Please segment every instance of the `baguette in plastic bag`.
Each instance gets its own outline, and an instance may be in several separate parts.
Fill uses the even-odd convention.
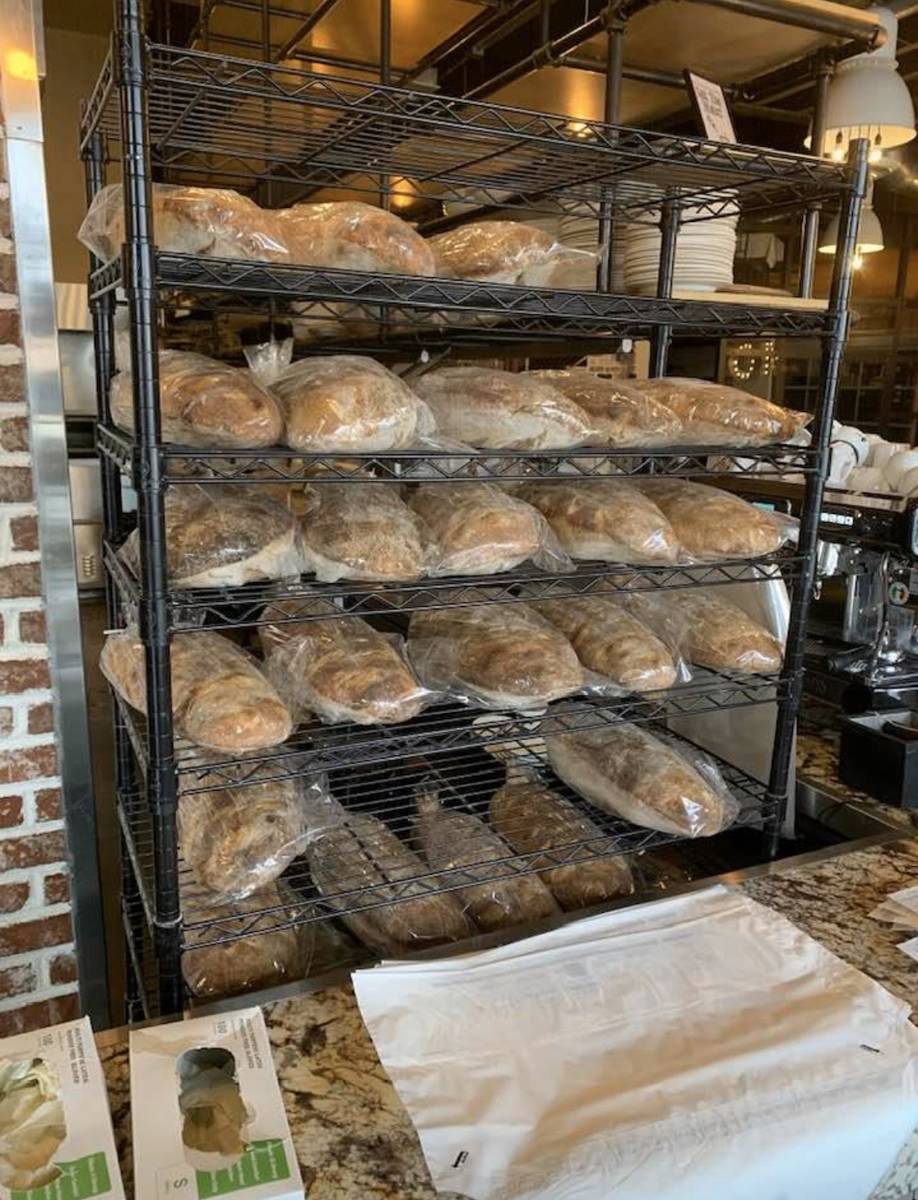
[[[582,668],[571,643],[529,605],[520,602],[415,611],[409,619],[408,656],[419,678],[426,687],[479,707],[523,710],[540,709],[550,702],[580,690],[586,682]]]
[[[561,257],[570,257],[571,252],[556,243],[552,236],[537,227],[514,221],[486,221],[468,224],[430,238],[427,242],[435,257],[435,273],[441,277],[466,279],[497,283],[528,283],[535,286],[552,282],[550,272]],[[586,258],[596,257],[580,252]]]
[[[684,422],[686,440],[701,445],[729,444],[739,446],[778,443],[794,438],[812,419],[811,415],[784,408],[756,395],[723,384],[687,378],[664,377],[639,381],[637,385],[645,396],[664,405]]]
[[[380,955],[390,956],[468,937],[472,930],[456,898],[451,893],[431,894],[428,882],[413,884],[407,881],[430,874],[427,865],[380,820],[366,813],[347,812],[333,799],[318,807],[310,822],[313,833],[305,853],[315,886],[333,908],[337,904],[335,897],[341,895],[341,909],[363,904],[374,905],[359,912],[341,912],[341,920],[363,943]]]
[[[296,205],[276,212],[280,234],[288,248],[292,262],[321,267],[346,269],[368,273],[383,272],[428,276],[435,274],[435,258],[430,245],[406,222],[394,214],[378,207],[356,201],[331,201]]]
[[[573,368],[561,370],[543,370],[532,372],[533,377],[549,383],[584,411],[596,431],[596,444],[616,447],[675,445],[683,438],[683,422],[673,411],[649,395],[644,394],[636,382],[602,377],[584,368]]]
[[[560,449],[580,446],[595,439],[594,429],[585,412],[549,383],[528,374],[469,366],[440,368],[426,372],[414,381],[413,387],[433,412],[439,434],[471,446],[489,449],[515,449],[525,451]]]
[[[737,605],[719,596],[714,589],[676,589],[667,592],[627,596],[623,601],[635,615],[664,637],[676,639],[691,663],[715,670],[728,670],[751,674],[767,674],[779,671],[783,660],[783,648],[781,642]]]
[[[238,369],[196,353],[168,350],[159,352],[159,400],[163,441],[191,446],[227,449],[260,448],[279,444],[283,432],[283,418],[276,400],[258,385],[249,372]],[[110,396],[112,418],[115,425],[128,432],[134,432],[134,414],[132,394],[133,377],[130,370],[123,370],[113,377]]]
[[[443,808],[435,791],[425,791],[417,796],[417,837],[425,857],[435,871],[461,870],[463,879],[477,876],[482,882],[469,884],[453,893],[478,927],[486,932],[543,919],[558,914],[559,910],[551,893],[537,874],[491,878],[496,873],[493,864],[503,862],[512,855],[511,847],[481,819],[469,813]]]
[[[671,687],[679,679],[685,680],[689,675],[673,648],[676,642],[672,634],[665,640],[623,606],[603,596],[581,596],[531,602],[534,608],[569,639],[583,666],[601,679],[610,681],[627,692],[647,692]]]
[[[686,837],[709,836],[723,831],[735,818],[739,809],[716,767],[705,755],[663,740],[634,725],[624,723],[556,735],[546,738],[549,761],[557,776],[597,807],[636,825]]]
[[[629,894],[635,889],[628,860],[622,855],[600,858],[593,856],[605,846],[603,831],[568,800],[551,789],[533,773],[510,766],[505,784],[491,797],[489,814],[491,825],[519,854],[532,854],[538,851],[559,851],[583,841],[591,843],[581,851],[571,851],[564,865],[556,866],[547,857],[540,871],[540,877],[562,908],[569,911],[587,907]],[[532,865],[541,865],[540,860],[535,858]]]
[[[682,549],[679,561],[710,561],[727,558],[754,558],[776,552],[792,536],[793,524],[791,520],[757,507],[733,494],[720,489],[678,478],[637,478],[633,482],[663,513],[669,522]]]
[[[420,578],[435,564],[434,550],[421,519],[400,499],[396,484],[364,483],[319,483],[305,488],[305,509],[302,520],[302,532],[306,565],[320,581],[333,582],[343,579],[386,581],[408,581]]]
[[[272,602],[271,612],[280,615],[286,612],[311,616],[309,620],[279,622],[266,625],[259,631],[265,658],[265,674],[290,702],[298,718],[314,713],[325,722],[350,721],[362,725],[398,723],[416,717],[431,697],[429,692],[419,684],[406,660],[401,639],[382,634],[360,618],[347,615],[323,598]]]
[[[302,536],[298,521],[282,504],[251,486],[182,484],[169,489],[165,501],[166,554],[170,585],[179,589],[236,586],[257,580],[282,579],[299,575],[306,565]],[[139,537],[136,529],[124,543],[119,555],[136,573],[140,572]]]
[[[680,549],[676,534],[667,518],[651,497],[640,490],[629,480],[592,480],[567,483],[560,480],[523,485],[516,493],[519,497],[538,508],[549,522],[563,549],[574,559],[641,564],[672,564],[679,561]]]
[[[421,484],[408,498],[409,505],[423,521],[436,547],[436,575],[488,575],[510,570],[528,559],[544,570],[563,571],[573,569],[570,560],[563,552],[551,528],[537,509],[490,483]]]
[[[230,189],[164,184],[153,184],[153,221],[155,244],[160,251],[208,257],[252,260],[289,261],[289,255],[274,212],[259,208],[252,200]],[[107,263],[119,253],[126,239],[122,184],[110,184],[96,194],[78,231],[78,239],[100,260]]]
[[[177,733],[212,751],[239,754],[272,747],[284,742],[292,733],[293,721],[290,711],[249,655],[220,634],[208,631],[175,634],[171,644],[172,704]],[[145,715],[147,710],[144,646],[135,630],[127,629],[107,634],[99,660],[102,673],[125,702]]]

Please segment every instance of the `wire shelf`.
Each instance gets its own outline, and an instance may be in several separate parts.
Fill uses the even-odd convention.
[[[847,186],[843,165],[812,157],[641,130],[457,98],[212,53],[150,44],[147,57],[149,76],[149,136],[153,166],[164,179],[194,183],[205,177],[208,183],[253,191],[270,180],[275,203],[289,203],[319,188],[346,187],[349,192],[378,194],[380,176],[387,176],[392,193],[414,206],[420,216],[438,214],[442,202],[596,215],[605,201],[636,220],[658,208],[664,198],[676,195],[691,209],[691,220],[836,200]],[[117,45],[104,66],[81,123],[82,145],[98,130],[120,141]]]
[[[548,767],[543,743],[535,737],[505,739],[498,748],[519,767],[534,774],[594,823],[597,832],[585,839],[531,853],[517,854],[508,846],[505,858],[476,858],[481,848],[473,839],[457,849],[467,861],[463,866],[439,871],[420,864],[418,872],[371,886],[342,870],[335,891],[318,892],[304,859],[297,859],[281,876],[293,891],[280,907],[275,903],[236,914],[202,915],[199,905],[184,923],[184,948],[188,950],[385,906],[418,896],[440,893],[555,867],[623,855],[638,855],[658,847],[686,840],[679,835],[638,827],[593,807],[560,781]],[[444,757],[419,754],[367,770],[354,770],[352,765],[329,775],[329,790],[350,814],[377,816],[408,847],[423,856],[415,827],[416,799],[419,792],[435,791],[444,807],[487,819],[491,796],[505,782],[505,768],[497,756],[469,746]],[[764,785],[714,755],[708,755],[717,765],[738,810],[730,828],[760,828],[778,812]],[[139,795],[121,798],[122,819],[133,846],[133,857],[151,895],[155,880],[149,819],[145,802]],[[181,890],[188,895],[195,885],[187,863],[180,862]]]

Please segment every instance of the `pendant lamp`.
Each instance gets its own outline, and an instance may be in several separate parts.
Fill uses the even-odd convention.
[[[885,245],[882,225],[873,207],[873,183],[871,179],[861,211],[854,254],[854,264],[856,268],[861,266],[864,255],[882,251]],[[837,213],[825,228],[819,239],[819,253],[835,254],[839,228],[839,217]]]

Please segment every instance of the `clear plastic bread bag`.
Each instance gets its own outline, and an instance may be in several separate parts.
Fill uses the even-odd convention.
[[[0,1057],[0,1186],[15,1196],[57,1194],[60,1190],[54,1183],[62,1174],[54,1159],[68,1132],[62,1096],[62,1082],[56,1069],[40,1057],[29,1056],[19,1058]]]
[[[577,286],[564,281],[565,272],[595,270],[596,254],[562,246],[548,233],[534,226],[514,221],[486,221],[467,224],[428,239],[428,244],[434,253],[436,274],[441,277],[469,279],[484,282],[515,284],[524,283],[533,286]]]
[[[160,251],[208,257],[289,262],[289,255],[274,212],[262,209],[247,197],[229,189],[165,184],[153,184],[153,228],[155,244]],[[119,253],[126,239],[123,208],[122,184],[110,184],[96,193],[78,232],[78,239],[100,260],[107,263]]]
[[[535,770],[513,764],[510,760],[505,783],[491,797],[489,811],[490,824],[518,854],[536,855],[531,862],[562,908],[568,911],[590,907],[632,893],[634,885],[628,859],[619,853],[602,858],[603,853],[614,849],[615,842],[569,800],[550,787]],[[500,748],[488,749],[501,759]],[[543,860],[538,857],[538,851],[548,852]]]
[[[190,446],[223,449],[258,449],[279,444],[283,433],[283,418],[277,401],[255,381],[251,373],[192,352],[166,350],[159,353],[159,400],[162,441]],[[112,419],[115,425],[128,432],[134,433],[133,376],[127,368],[113,377],[110,394]]]
[[[388,272],[400,274],[429,276],[435,273],[434,255],[427,241],[416,232],[412,226],[392,212],[358,201],[331,201],[296,205],[276,212],[280,230],[293,262],[321,267],[353,270],[367,273]]]
[[[407,660],[402,637],[381,633],[359,617],[349,616],[324,598],[272,602],[269,611],[276,618],[303,617],[299,620],[278,619],[260,629],[265,674],[288,701],[299,720],[313,713],[323,722],[334,723],[348,721],[363,725],[400,723],[418,715],[436,696],[418,682]]]
[[[379,955],[392,956],[467,937],[473,931],[456,898],[450,893],[432,893],[429,866],[380,819],[364,812],[346,810],[332,798],[315,804],[309,818],[311,833],[305,852],[313,882],[330,907],[358,939]]]
[[[237,586],[258,580],[279,580],[298,577],[307,565],[300,522],[286,507],[256,487],[185,483],[169,488],[165,499],[166,553],[170,586],[179,589]],[[135,573],[139,572],[139,537],[136,531],[129,536],[119,553],[122,559]]]
[[[794,439],[812,419],[812,415],[784,408],[764,398],[734,387],[713,382],[680,377],[662,377],[640,381],[639,386],[644,395],[661,403],[675,413],[683,421],[685,442],[700,445],[728,445],[742,446],[781,443]]]
[[[442,807],[435,788],[425,788],[416,795],[416,835],[424,856],[432,868],[438,872],[457,871],[457,880],[479,879],[452,892],[479,929],[488,932],[507,927],[541,920],[558,914],[559,909],[551,893],[537,874],[513,874],[507,863],[513,852],[511,847],[480,818],[469,813]]]
[[[391,582],[417,580],[436,567],[436,550],[422,521],[400,497],[398,485],[392,483],[354,482],[344,483],[320,482],[305,488],[302,532],[306,569],[314,572],[318,581],[329,582],[350,579]]]
[[[536,370],[532,376],[555,387],[584,411],[597,432],[596,444],[614,447],[648,447],[678,444],[683,437],[683,421],[663,404],[643,392],[634,381],[602,377],[584,368]]]
[[[510,570],[528,560],[544,571],[563,572],[572,570],[573,566],[544,517],[536,508],[489,483],[462,482],[453,483],[422,484],[407,494],[407,503],[423,521],[436,547],[436,566],[427,572],[432,575],[488,575]]]
[[[480,708],[540,711],[550,702],[583,690],[586,682],[584,671],[569,640],[527,604],[517,601],[509,603],[486,603],[413,612],[409,626],[408,655],[415,672],[424,685],[455,700]],[[484,601],[490,597],[486,589],[479,593]]]
[[[618,723],[607,726],[546,737],[550,767],[572,789],[600,809],[639,826],[689,838],[714,835],[729,827],[740,809],[713,762],[698,750],[666,737],[656,736],[633,724]]]

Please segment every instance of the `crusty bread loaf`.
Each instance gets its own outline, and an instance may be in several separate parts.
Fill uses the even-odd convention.
[[[603,597],[582,596],[551,600],[533,601],[533,607],[568,638],[585,668],[629,691],[650,691],[670,687],[676,682],[677,674],[673,656],[665,642],[635,616],[613,601]]]
[[[252,659],[227,638],[205,630],[174,635],[171,647],[172,705],[178,733],[213,751],[239,754],[275,746],[286,740],[292,730],[292,718],[288,709]],[[108,634],[100,654],[100,668],[108,681],[128,704],[145,714],[147,710],[144,647],[135,631],[126,630]]]
[[[518,283],[527,270],[545,263],[551,255],[555,240],[549,234],[533,226],[513,221],[488,221],[474,223],[431,237],[428,243],[435,257],[435,272],[438,276],[502,283]]]
[[[729,818],[725,794],[708,783],[687,758],[667,744],[635,725],[620,723],[603,727],[550,736],[546,740],[550,763],[556,774],[574,790],[599,808],[640,826],[688,837],[705,836],[721,832]]]
[[[314,266],[348,269],[367,273],[380,272],[428,276],[435,274],[435,259],[429,244],[405,221],[386,210],[357,201],[333,201],[298,205],[277,211],[276,215],[282,237],[290,252],[291,261]]]
[[[435,871],[462,869],[462,878],[480,879],[481,883],[471,883],[455,893],[463,907],[478,927],[486,932],[543,919],[557,914],[559,910],[550,892],[538,875],[508,875],[505,868],[495,868],[494,863],[502,863],[512,855],[511,847],[481,819],[469,813],[442,807],[435,792],[425,792],[417,798],[417,837],[425,857]]]
[[[633,881],[627,859],[623,856],[600,858],[594,856],[614,848],[612,839],[604,839],[602,830],[568,800],[546,786],[537,778],[511,770],[506,783],[491,797],[489,814],[491,825],[519,854],[533,854],[538,851],[559,851],[567,861],[561,866],[552,865],[554,860],[547,855],[543,864],[537,857],[531,865],[542,866],[540,876],[564,910],[575,910],[604,902],[633,892]],[[570,849],[578,842],[587,843],[581,850]]]
[[[306,487],[306,506],[302,524],[307,569],[313,570],[320,580],[332,582],[342,579],[357,579],[387,581],[412,580],[423,575],[430,557],[430,549],[425,531],[418,517],[400,498],[395,485],[376,483],[345,484],[323,483]]]
[[[418,611],[412,614],[409,626],[409,657],[421,681],[434,690],[458,695],[485,707],[524,709],[536,708],[581,689],[585,676],[572,646],[563,635],[525,603],[516,602]]]
[[[414,445],[432,422],[429,414],[409,387],[391,372],[371,359],[352,355],[335,355],[302,359],[293,364],[270,384],[270,390],[284,411],[286,444],[295,449],[308,452],[364,452],[393,450]]]
[[[260,636],[265,656],[265,673],[300,716],[313,712],[326,721],[352,721],[362,725],[399,723],[417,715],[424,705],[425,693],[400,651],[399,639],[385,636],[359,617],[342,617],[341,610],[322,598],[305,601],[276,601],[271,603],[271,616],[310,615],[310,620],[278,622],[261,627]]]
[[[782,442],[794,436],[812,419],[810,415],[781,407],[763,398],[736,388],[707,381],[674,377],[640,380],[637,384],[644,396],[664,404],[684,422],[686,439],[701,445],[715,444],[754,445]]]
[[[195,353],[167,350],[159,353],[160,410],[163,441],[192,446],[234,449],[267,447],[279,443],[283,431],[283,419],[277,401],[259,386],[250,373]],[[129,432],[135,430],[131,371],[122,371],[113,378],[111,389],[112,419],[117,426]]]
[[[421,485],[408,498],[409,505],[424,523],[435,545],[436,573],[442,575],[487,575],[509,570],[537,554],[544,540],[546,529],[544,519],[536,509],[490,484],[464,482]]]
[[[349,812],[345,821],[329,826],[308,843],[306,855],[314,883],[333,908],[359,907],[361,903],[379,906],[341,915],[346,926],[366,945],[384,957],[468,937],[472,929],[452,893],[430,894],[426,883],[412,885],[406,881],[429,875],[428,866],[379,819],[364,813]]]
[[[635,478],[634,483],[663,512],[670,523],[680,546],[689,559],[702,561],[726,558],[753,558],[772,553],[780,548],[784,540],[784,530],[775,516],[728,492],[712,487],[677,478]]]
[[[651,595],[635,594],[626,601],[638,617],[657,629],[669,631],[690,663],[716,670],[729,670],[752,674],[777,672],[782,665],[783,649],[780,641],[738,606],[720,596],[717,589],[676,589]]]
[[[650,396],[643,393],[634,381],[603,378],[581,367],[563,370],[541,370],[532,373],[534,377],[545,381],[560,391],[586,413],[597,434],[596,444],[612,446],[653,446],[678,444],[683,434],[683,422],[674,412]]]
[[[431,370],[414,381],[415,390],[433,411],[438,430],[444,436],[473,446],[491,449],[543,450],[575,447],[593,440],[593,428],[585,412],[547,382],[526,374],[475,367],[453,367]]]
[[[557,481],[524,485],[516,494],[540,510],[548,521],[564,550],[574,558],[639,564],[675,563],[679,556],[679,544],[670,523],[655,503],[628,481],[603,479],[568,483]]]

